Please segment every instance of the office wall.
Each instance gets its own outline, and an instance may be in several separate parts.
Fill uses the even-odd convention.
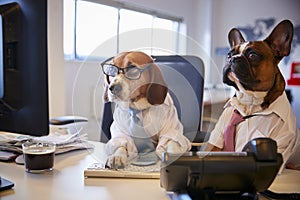
[[[299,0],[254,0],[250,1],[244,0],[157,0],[126,0],[126,2],[160,11],[166,12],[172,15],[183,17],[187,27],[187,39],[188,37],[187,50],[188,54],[197,55],[203,58],[206,66],[207,83],[217,84],[221,84],[221,70],[224,63],[224,56],[216,53],[217,48],[228,47],[227,40],[227,34],[230,28],[237,26],[253,26],[256,19],[262,19],[275,18],[277,22],[285,18],[291,19],[296,24],[300,25],[299,4]],[[65,62],[63,58],[63,0],[52,0],[48,1],[49,7],[49,41],[50,109],[50,117],[68,114],[82,115],[92,119],[89,125],[90,130],[95,130],[95,138],[98,134],[99,122],[101,116],[102,100],[101,101],[102,89],[99,78],[102,75],[98,63],[88,62]],[[300,109],[300,91],[299,87],[291,87],[294,98],[293,107],[295,111]],[[289,61],[300,61],[299,47],[296,48]],[[284,64],[281,63],[280,67],[287,79],[290,63]],[[295,112],[298,119],[298,124],[300,124],[300,113]]]
[[[49,103],[50,107],[49,112],[50,117],[62,116],[66,114],[66,92],[68,89],[66,86],[67,81],[65,74],[65,66],[63,50],[63,0],[49,0],[48,3],[48,63],[49,67],[48,71],[49,77]]]

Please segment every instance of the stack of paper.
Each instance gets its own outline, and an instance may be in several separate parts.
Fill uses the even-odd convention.
[[[56,143],[56,154],[59,154],[75,150],[77,150],[93,148],[93,145],[87,142],[87,135],[86,133],[82,134],[80,129],[77,133],[73,134],[60,133],[58,132],[50,133],[48,136],[36,137],[25,135],[16,134],[10,133],[6,133],[0,134],[0,151],[4,151],[11,152],[19,154],[22,154],[22,144],[25,142],[29,141],[48,142],[52,142]]]

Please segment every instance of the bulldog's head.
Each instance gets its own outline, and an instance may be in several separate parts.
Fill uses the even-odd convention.
[[[241,33],[238,29],[234,28],[228,33],[228,38],[231,49],[228,55],[228,59],[223,71],[223,82],[236,88],[236,90],[242,91],[259,92],[265,93],[261,107],[265,109],[284,92],[285,86],[285,81],[278,67],[278,64],[283,57],[289,55],[293,36],[293,24],[288,20],[284,20],[277,25],[266,39],[262,41],[245,41]]]
[[[103,71],[106,76],[106,84],[104,96],[104,100],[119,103],[120,105],[124,105],[128,106],[134,109],[141,110],[146,109],[152,105],[162,104],[164,101],[168,91],[167,87],[160,70],[151,57],[146,54],[142,52],[136,51],[129,52],[123,52],[105,61],[101,64]]]

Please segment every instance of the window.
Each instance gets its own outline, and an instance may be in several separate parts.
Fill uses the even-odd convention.
[[[117,34],[118,16],[118,9],[112,7],[106,6],[99,4],[81,1],[77,1],[76,24],[76,30],[75,28],[76,36],[76,54],[79,58],[82,57],[86,57],[91,54],[91,52],[104,42],[108,40],[113,36]],[[107,49],[109,53],[115,54],[116,52],[113,51],[113,49]],[[113,40],[113,46],[116,46],[116,41]]]
[[[168,54],[185,53],[185,41],[179,41],[186,37],[179,37],[180,34],[185,34],[184,24],[182,23],[182,19],[163,15],[163,18],[156,12],[138,8],[112,1],[110,6],[105,0],[102,5],[100,0],[96,2],[77,0],[64,0],[64,49],[65,59],[71,60],[76,59],[80,60],[87,59],[100,59],[114,55],[119,52],[137,49],[150,54]]]

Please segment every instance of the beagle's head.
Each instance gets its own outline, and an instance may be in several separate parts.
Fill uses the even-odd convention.
[[[132,51],[130,52],[125,52],[121,53],[116,56],[105,61],[101,63],[102,69],[106,77],[106,81],[104,95],[104,100],[118,103],[127,105],[135,109],[142,110],[154,105],[162,104],[164,101],[168,91],[167,87],[160,70],[151,57],[146,54],[142,52],[136,51]]]

